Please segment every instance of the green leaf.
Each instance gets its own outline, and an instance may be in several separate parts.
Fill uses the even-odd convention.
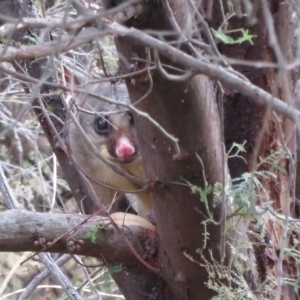
[[[235,40],[230,36],[225,33],[222,29],[215,30],[212,28],[211,27],[212,32],[216,38],[223,42],[225,44],[240,44],[247,41],[253,44],[253,38],[258,37],[255,35],[253,35],[249,33],[249,30],[246,30],[242,29],[234,31],[234,32],[239,31],[242,33],[242,36]]]
[[[234,44],[234,39],[231,37],[225,34],[226,33],[222,30],[221,29],[215,30],[211,28],[212,31],[215,37],[221,41],[225,44]]]
[[[98,224],[93,227],[86,233],[84,237],[87,239],[89,239],[92,243],[96,243],[96,235],[99,229],[103,229],[104,227],[104,225],[100,224]]]

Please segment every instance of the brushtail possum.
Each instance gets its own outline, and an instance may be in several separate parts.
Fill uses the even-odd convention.
[[[136,130],[134,120],[132,113],[121,106],[110,104],[90,96],[84,95],[80,95],[76,101],[78,106],[83,109],[77,112],[76,116],[81,126],[91,141],[103,156],[120,168],[140,179],[145,180],[145,175],[141,158],[137,142]],[[67,133],[69,146],[73,159],[79,167],[85,174],[94,179],[90,181],[93,188],[98,198],[105,207],[112,213],[121,210],[119,202],[124,190],[134,194],[127,196],[132,206],[140,216],[145,217],[149,212],[151,208],[151,201],[147,192],[133,193],[141,188],[128,179],[118,174],[98,158],[95,155],[74,123],[70,121],[67,126]],[[113,84],[106,82],[101,84],[95,89],[94,87],[93,93],[98,93],[111,99],[126,103],[130,102],[125,84]]]

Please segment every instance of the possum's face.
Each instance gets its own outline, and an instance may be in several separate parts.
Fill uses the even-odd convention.
[[[102,155],[108,159],[117,161],[121,163],[129,163],[136,159],[139,155],[134,119],[132,113],[124,109],[124,107],[107,104],[100,100],[89,97],[85,103],[84,108],[90,111],[96,112],[100,115],[90,114],[82,111],[79,115],[79,121],[84,130]],[[125,101],[121,98],[126,98],[122,90],[112,95],[107,95],[114,100],[119,100],[124,103]]]
[[[94,141],[93,141],[103,156],[107,158],[112,160],[116,160],[122,163],[127,163],[133,161],[137,157],[139,153],[137,143],[136,133],[134,121],[132,114],[129,112],[120,112],[118,113],[112,114],[106,117],[94,117],[92,126],[94,131],[93,136]]]

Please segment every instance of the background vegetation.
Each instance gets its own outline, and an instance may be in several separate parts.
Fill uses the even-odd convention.
[[[0,208],[0,299],[111,299],[299,299],[299,193],[296,137],[299,128],[298,93],[297,85],[299,58],[299,3],[292,1],[209,1],[187,0],[133,1],[38,1],[0,0],[1,45],[0,60],[0,186],[2,193]],[[65,123],[71,113],[65,100],[83,90],[69,83],[70,73],[92,81],[125,81],[132,101],[130,110],[134,112],[140,148],[148,181],[144,183],[153,199],[153,210],[148,220],[156,226],[154,231],[147,221],[133,218],[115,219],[93,215],[93,197],[81,171],[73,164],[65,138]]]

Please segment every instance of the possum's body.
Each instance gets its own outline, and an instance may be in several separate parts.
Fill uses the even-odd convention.
[[[141,179],[145,180],[145,175],[141,158],[138,147],[136,135],[136,131],[132,115],[122,107],[106,103],[98,99],[89,96],[83,97],[77,101],[80,107],[91,112],[105,113],[105,117],[81,111],[77,113],[77,118],[84,131],[103,156],[125,171]],[[93,154],[89,147],[73,122],[70,122],[67,127],[69,145],[73,159],[83,172],[95,180],[100,184],[90,180],[92,186],[99,200],[111,213],[118,210],[118,204],[111,206],[114,199],[122,194],[119,190],[133,193],[140,188],[128,179],[118,174]],[[114,100],[125,102],[129,103],[126,87],[122,84],[113,85],[109,83],[102,83],[98,88],[100,94]],[[129,197],[133,207],[139,215],[144,217],[150,212],[151,204],[148,193],[142,192]],[[110,187],[105,187],[101,183]]]

